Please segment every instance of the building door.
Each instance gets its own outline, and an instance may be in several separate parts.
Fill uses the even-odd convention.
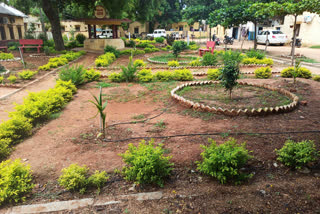
[[[135,27],[134,30],[134,34],[139,34],[139,27]]]
[[[10,39],[13,40],[15,39],[14,35],[13,26],[8,26],[10,35]]]
[[[232,36],[234,39],[238,39],[238,32],[239,28],[237,27],[235,28],[233,28]]]
[[[18,33],[19,39],[22,39],[22,33],[21,26],[17,26]]]
[[[2,40],[6,40],[7,38],[6,39],[6,34],[4,26],[0,26],[0,30],[1,38]]]

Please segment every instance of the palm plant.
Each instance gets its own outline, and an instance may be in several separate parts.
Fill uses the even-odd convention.
[[[107,105],[107,100],[104,104],[103,102],[102,95],[102,88],[100,85],[100,93],[98,97],[91,95],[93,96],[95,100],[89,100],[89,102],[93,103],[96,107],[98,111],[95,117],[99,114],[100,116],[100,134],[101,132],[104,139],[105,137],[106,119],[106,113],[104,113],[104,111]]]
[[[126,81],[126,82],[130,82],[133,81],[136,75],[138,65],[134,65],[133,63],[132,56],[129,58],[129,62],[127,67],[121,66],[123,76]]]

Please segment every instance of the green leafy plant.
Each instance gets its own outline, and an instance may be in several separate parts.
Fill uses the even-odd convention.
[[[143,50],[142,50],[134,49],[136,50],[132,49],[124,49],[126,50],[121,50],[120,53],[120,55],[132,55],[132,56],[144,54],[147,53]]]
[[[78,33],[76,36],[76,41],[80,44],[84,44],[85,39],[86,41],[86,36],[84,34]]]
[[[174,77],[173,72],[169,71],[160,71],[156,72],[155,76],[157,80],[162,81],[169,81],[174,79]]]
[[[314,75],[312,79],[315,81],[316,81],[320,82],[320,75],[315,75],[315,77]],[[1,82],[1,81],[0,80],[0,82]]]
[[[173,76],[174,80],[181,81],[189,81],[193,80],[193,76],[191,71],[188,69],[182,69],[180,70],[176,70],[173,72]]]
[[[97,170],[96,169],[95,173],[88,178],[88,183],[92,186],[97,187],[99,192],[100,192],[100,188],[104,186],[107,181],[108,181],[109,177],[105,171],[101,171],[101,172]]]
[[[189,49],[192,50],[198,50],[199,48],[200,47],[196,44],[192,44],[194,45],[189,45]]]
[[[179,67],[179,62],[178,61],[172,60],[173,61],[169,61],[168,64],[169,67]]]
[[[107,52],[112,53],[114,54],[116,58],[119,58],[120,54],[120,51],[115,48],[115,47],[108,45],[106,45],[104,49],[104,53],[109,53]]]
[[[11,141],[11,140],[6,138],[4,139],[0,139],[0,161],[1,161],[8,157],[10,154],[12,150],[10,147]]]
[[[100,87],[100,92],[98,97],[92,95],[95,101],[89,100],[89,102],[93,103],[96,107],[98,111],[96,115],[100,114],[99,115],[100,121],[100,131],[102,134],[103,138],[105,138],[105,134],[106,118],[106,113],[104,113],[105,108],[106,110],[107,104],[107,100],[104,104],[103,102],[102,91],[102,87]]]
[[[262,67],[260,68],[259,68],[254,71],[255,75],[256,78],[265,79],[267,79],[271,77],[272,75],[272,71],[270,67]]]
[[[123,160],[127,165],[123,168],[123,173],[126,180],[134,181],[138,184],[156,184],[162,187],[164,184],[164,179],[171,174],[173,163],[170,163],[171,156],[165,157],[164,154],[165,152],[161,144],[156,146],[154,144],[154,140],[150,140],[147,144],[143,139],[136,148],[133,144],[128,144],[128,150],[124,153],[119,155],[123,158]]]
[[[14,84],[16,82],[17,78],[15,75],[11,75],[7,78],[11,84]]]
[[[14,55],[11,53],[6,53],[0,52],[0,60],[5,60],[14,59]]]
[[[251,49],[246,53],[247,57],[252,58],[260,59],[264,59],[265,57],[265,52],[258,50]]]
[[[20,78],[21,79],[26,80],[30,80],[33,76],[37,74],[37,71],[26,70],[22,70],[24,71],[18,73],[18,74]]]
[[[277,160],[278,160],[287,166],[298,169],[316,160],[319,155],[316,150],[315,145],[313,141],[309,141],[307,140],[299,142],[295,142],[291,140],[287,140],[284,145],[280,150],[276,150],[276,152],[278,156]]]
[[[157,48],[150,48],[148,47],[144,49],[144,52],[147,53],[157,52],[161,50]]]
[[[20,116],[16,116],[0,124],[0,139],[9,139],[11,143],[15,143],[24,138],[31,135],[32,126],[30,122],[26,117]]]
[[[122,72],[123,77],[126,82],[130,82],[133,81],[136,75],[137,69],[137,65],[134,65],[132,61],[132,57],[130,55],[129,60],[129,62],[127,67],[121,66]]]
[[[160,37],[156,37],[155,40],[157,43],[163,43],[165,39],[166,38]]]
[[[89,69],[91,70],[87,70],[85,71],[83,76],[85,80],[86,81],[90,82],[94,81],[98,81],[100,78],[101,74],[100,72],[95,70],[96,69]]]
[[[261,65],[259,64],[266,65],[273,65],[274,61],[273,63],[273,59],[269,58],[260,59],[254,58],[244,58],[243,57],[242,62],[244,65],[251,64]]]
[[[10,202],[14,201],[15,202],[24,201],[25,199],[24,195],[32,190],[34,186],[32,182],[32,176],[30,166],[21,163],[20,159],[13,160],[15,161],[10,160],[4,161],[0,163],[0,206],[5,202]]]
[[[62,81],[67,81],[71,80],[72,83],[77,86],[78,85],[80,85],[84,83],[84,78],[85,70],[83,66],[82,65],[80,66],[74,66],[70,67],[68,66],[62,69],[61,70],[59,74],[59,79],[64,80]]]
[[[218,64],[217,54],[216,56],[216,54],[212,54],[208,52],[204,54],[203,57],[202,65],[207,66],[214,66]]]
[[[203,173],[211,176],[216,178],[223,184],[228,182],[233,181],[237,184],[251,176],[240,172],[240,169],[246,165],[248,160],[252,158],[249,154],[245,147],[245,143],[238,145],[235,139],[231,138],[223,144],[219,145],[213,140],[209,138],[209,143],[212,143],[208,147],[203,145],[200,147],[204,150],[201,154],[203,160],[201,162],[197,162],[198,166],[198,170]]]
[[[0,76],[0,83],[1,85],[4,81],[4,77],[2,76]]]
[[[83,166],[82,167],[76,164],[71,164],[69,167],[62,169],[62,173],[58,180],[59,184],[63,187],[68,190],[76,191],[80,191],[81,194],[85,193],[88,183],[88,178],[87,180],[89,170],[85,165]]]
[[[175,41],[172,46],[173,54],[176,57],[174,58],[178,58],[179,55],[182,51],[187,49],[187,43],[183,41]]]
[[[219,80],[219,78],[221,75],[221,70],[219,69],[208,69],[207,73],[209,81],[210,80]]]
[[[122,73],[118,73],[114,72],[112,73],[107,77],[113,82],[123,82],[125,80],[123,75]]]
[[[200,58],[196,58],[198,59],[192,61],[187,65],[192,66],[201,66],[202,62],[201,63]]]
[[[151,71],[151,69],[144,69],[140,70],[137,74],[137,77],[140,83],[141,82],[151,82],[153,79],[153,75]]]
[[[146,63],[142,60],[138,59],[134,61],[133,65],[139,67],[145,67],[146,65]]]
[[[301,67],[297,69],[297,77],[299,77],[308,79],[312,77],[312,74],[309,69],[302,67]],[[281,72],[281,77],[288,78],[294,77],[293,72],[295,71],[294,68],[295,67],[288,67],[284,69]]]
[[[98,67],[106,67],[110,64],[116,60],[116,57],[114,53],[107,52],[107,53],[103,54],[105,55],[100,55],[95,61],[95,65]]]

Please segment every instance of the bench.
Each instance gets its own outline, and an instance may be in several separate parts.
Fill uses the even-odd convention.
[[[21,48],[21,52],[23,53],[23,49],[28,48],[37,48],[38,52],[39,53],[40,53],[40,49],[42,46],[40,45],[43,45],[43,40],[39,39],[20,39],[19,42],[22,46],[18,47]],[[38,46],[35,46],[36,45]]]
[[[213,54],[215,46],[215,42],[213,41],[208,41],[206,45],[207,48],[205,49],[199,49],[199,56],[203,56],[202,55],[207,52],[211,52]]]

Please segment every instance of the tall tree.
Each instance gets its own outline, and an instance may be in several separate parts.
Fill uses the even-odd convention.
[[[297,17],[307,11],[308,12],[320,14],[320,1],[318,0],[288,0],[288,1],[280,3],[275,1],[267,3],[257,3],[251,6],[256,11],[255,16],[261,16],[259,15],[268,13],[272,16],[279,16],[292,15],[294,16],[293,37],[292,35],[293,39],[291,50],[291,63],[292,67],[294,65],[296,36],[297,26],[296,21],[297,23]]]

